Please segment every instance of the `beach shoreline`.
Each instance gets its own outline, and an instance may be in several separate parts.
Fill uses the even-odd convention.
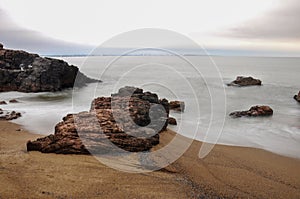
[[[46,154],[26,151],[26,142],[42,136],[25,131],[21,126],[10,122],[0,121],[1,162],[0,169],[1,183],[0,198],[37,198],[41,197],[52,198],[78,198],[82,197],[89,198],[121,198],[125,197],[136,198],[190,198],[209,197],[214,198],[218,197],[241,198],[300,198],[300,160],[282,156],[260,149],[230,146],[216,145],[209,155],[203,159],[198,159],[198,153],[202,142],[194,141],[188,150],[176,161],[169,166],[159,171],[138,174],[126,173],[109,168],[96,160],[92,155],[68,155]],[[175,133],[169,130],[160,134],[160,143],[156,148],[164,146],[174,137]]]

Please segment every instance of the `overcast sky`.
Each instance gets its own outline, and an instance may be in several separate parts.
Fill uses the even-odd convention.
[[[167,0],[153,0],[149,1],[137,0],[124,1],[114,0],[90,0],[82,1],[60,0],[1,0],[0,5],[0,42],[9,48],[19,48],[43,54],[86,54],[95,46],[101,45],[105,41],[118,34],[140,28],[161,28],[175,31],[189,37],[198,43],[206,47],[211,53],[222,53],[260,55],[300,56],[300,6],[299,0],[190,0],[181,1]]]

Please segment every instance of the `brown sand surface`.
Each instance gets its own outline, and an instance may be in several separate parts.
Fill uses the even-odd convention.
[[[23,127],[0,120],[0,198],[224,198],[300,198],[300,160],[281,156],[259,149],[217,145],[210,154],[203,159],[197,157],[202,142],[195,141],[184,155],[174,163],[166,168],[155,172],[135,174],[122,172],[112,169],[102,164],[92,156],[82,155],[69,155],[43,154],[39,152],[26,152],[26,142],[41,136],[29,133],[25,130],[15,131]],[[161,134],[161,145],[157,149],[167,144],[174,136],[174,132],[168,131]]]

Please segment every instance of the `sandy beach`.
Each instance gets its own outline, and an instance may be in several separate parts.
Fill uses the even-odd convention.
[[[0,125],[0,161],[0,174],[1,178],[0,185],[0,198],[119,198],[239,198],[300,198],[300,160],[281,156],[259,149],[217,145],[205,159],[198,159],[198,154],[201,142],[195,141],[184,155],[173,164],[162,170],[149,173],[135,174],[121,172],[107,167],[88,155],[69,155],[43,154],[39,152],[26,152],[26,140],[35,139],[42,136],[23,130],[21,126],[1,120]],[[161,147],[171,140],[175,132],[168,131],[161,134],[161,143],[156,147]]]

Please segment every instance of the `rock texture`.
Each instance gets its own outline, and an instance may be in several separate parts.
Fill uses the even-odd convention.
[[[87,112],[83,112],[76,114],[70,114],[63,118],[61,122],[56,125],[54,135],[50,135],[27,143],[27,151],[37,150],[46,153],[81,154],[98,153],[108,153],[113,152],[116,148],[115,146],[124,150],[133,152],[146,151],[150,150],[153,146],[159,144],[159,132],[165,130],[168,124],[169,105],[166,99],[160,100],[156,94],[148,92],[144,92],[140,89],[132,87],[126,87],[120,89],[118,93],[111,96],[113,97],[101,97],[94,99],[91,105],[91,109]]]
[[[170,110],[174,110],[180,112],[184,112],[185,108],[185,103],[182,101],[170,101],[169,106]]]
[[[21,113],[13,111],[9,112],[10,111],[5,111],[1,109],[0,110],[0,120],[13,120],[18,118],[21,117]]]
[[[296,101],[300,102],[300,90],[298,94],[299,95],[295,95],[294,98]]]
[[[249,109],[250,110],[244,111],[237,111],[230,113],[230,116],[234,117],[234,118],[246,116],[250,117],[265,116],[269,116],[273,115],[273,110],[268,106],[254,106]]]
[[[50,58],[43,58],[36,54],[32,54],[24,51],[18,50],[12,50],[0,48],[0,92],[6,91],[10,91],[31,92],[59,91],[63,89],[73,87],[76,78],[76,87],[84,86],[88,83],[96,82],[96,80],[88,78],[84,74],[80,72],[78,68],[72,65],[69,65],[65,62],[61,60]]]
[[[252,78],[254,77],[250,77],[238,76],[234,81],[226,85],[231,86],[249,86],[262,85],[262,84],[261,80],[257,79]]]

